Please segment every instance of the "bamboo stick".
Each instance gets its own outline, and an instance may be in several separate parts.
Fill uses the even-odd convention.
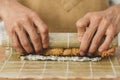
[[[77,39],[77,33],[49,33],[49,47],[52,48],[66,48],[79,47],[79,43],[80,44],[78,40]],[[5,34],[1,34],[0,37],[0,45],[5,46],[3,47],[11,46],[10,40],[7,34],[3,33]]]
[[[80,42],[79,42],[77,37],[77,33],[49,33],[49,47],[52,48],[78,48],[80,46]],[[7,34],[6,33],[2,33],[1,35],[0,33],[0,45],[4,46],[2,47],[7,47],[7,46],[11,47],[12,46],[10,42],[10,40]],[[116,46],[118,44],[117,37],[116,37],[111,44],[111,46]]]
[[[71,55],[76,56],[74,55],[79,55],[79,47],[80,43],[77,39],[77,33],[49,33],[49,48],[47,50],[43,51],[45,55],[56,55],[54,56],[59,55],[57,56],[62,55],[67,55],[67,56]],[[102,57],[113,55],[113,54],[115,51],[115,46],[117,46],[117,37],[116,37],[111,44],[111,45],[110,49],[107,50],[102,52],[98,52],[96,53]],[[8,38],[7,34],[3,33],[5,34],[0,34],[0,45],[2,45],[4,47],[12,47],[12,45],[11,45],[9,37]]]

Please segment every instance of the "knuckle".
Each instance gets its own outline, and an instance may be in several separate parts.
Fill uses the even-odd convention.
[[[15,47],[17,49],[21,48],[20,47],[18,43],[13,43],[13,47]]]
[[[37,13],[32,11],[31,14],[32,17],[35,17],[39,15]]]
[[[24,40],[23,40],[22,44],[24,45],[22,46],[28,47],[29,45],[28,41]]]
[[[42,28],[41,32],[44,34],[48,33],[48,29],[49,28],[45,27],[43,28]]]
[[[106,39],[108,37],[109,40],[113,40],[114,39],[114,35],[115,34],[111,33],[111,31],[110,31],[106,33]]]
[[[101,20],[102,19],[102,15],[96,12],[89,12],[84,16],[86,17],[90,17],[91,21],[97,22]]]
[[[11,29],[7,32],[10,34],[7,34],[11,36],[15,33],[14,29]]]
[[[37,53],[41,52],[41,48],[37,49],[35,49],[36,53]]]
[[[110,26],[112,27],[110,21],[104,18],[102,20],[102,24],[106,26],[104,27],[107,28]]]
[[[42,44],[46,44],[47,42],[46,38],[45,40],[44,38],[42,41]]]
[[[28,22],[29,20],[30,19],[26,16],[23,16],[20,21],[24,22]]]
[[[105,23],[109,23],[107,19],[105,18],[103,18],[103,22]]]
[[[91,46],[88,52],[90,53],[94,53],[96,49],[95,50],[95,46]]]
[[[13,28],[17,31],[19,31],[21,27],[20,26],[16,26]]]
[[[30,16],[32,19],[39,20],[41,21],[40,17],[37,13],[32,11],[31,14],[31,16]]]
[[[114,36],[110,35],[110,43],[114,38]]]
[[[39,36],[35,36],[33,39],[34,42],[36,42],[40,40],[40,37]]]
[[[12,24],[12,28],[10,29],[11,31],[14,30],[19,30],[20,26],[19,27],[19,22],[17,20],[16,22]]]
[[[79,20],[76,24],[76,27],[79,28],[83,25]]]
[[[76,27],[79,28],[80,24],[81,24],[79,19],[76,23]]]
[[[98,14],[97,14],[93,16],[95,20],[96,19],[99,19],[101,16]]]
[[[96,14],[92,16],[92,20],[96,22],[100,21],[102,17],[100,15]]]
[[[19,25],[18,23],[20,22],[17,21],[13,23],[14,28],[15,27]]]
[[[108,28],[105,34],[107,34],[105,35],[110,37],[111,35],[111,30]]]

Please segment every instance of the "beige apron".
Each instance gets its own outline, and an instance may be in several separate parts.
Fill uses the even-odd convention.
[[[50,33],[51,32],[76,32],[76,28],[75,24],[77,20],[83,16],[88,12],[95,11],[103,10],[107,8],[109,5],[108,0],[20,0],[21,2],[21,3],[30,8],[36,12],[37,12],[44,22],[48,25]]]

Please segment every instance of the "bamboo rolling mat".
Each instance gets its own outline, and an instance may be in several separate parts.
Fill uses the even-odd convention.
[[[63,79],[73,79],[78,78],[89,79],[110,78],[115,78],[120,77],[120,68],[119,59],[117,58],[120,50],[116,52],[117,56],[116,58],[116,55],[102,59],[102,61],[96,62],[78,62],[64,61],[66,62],[58,61],[21,61],[19,57],[19,55],[14,49],[10,48],[6,50],[6,55],[7,55],[0,64],[0,78],[15,78],[13,79],[22,78],[28,78],[45,79],[50,79],[54,78]]]
[[[37,79],[50,80],[54,78],[55,80],[59,79],[58,80],[62,79],[60,80],[66,79],[64,80],[71,79],[76,79],[78,80],[83,79],[81,80],[89,79],[93,80],[93,77],[96,80],[96,79],[105,78],[109,79],[112,78],[116,78],[120,77],[120,63],[119,65],[120,60],[119,55],[120,57],[119,51],[120,53],[120,47],[118,50],[115,54],[117,54],[116,55],[102,59],[102,61],[96,62],[80,62],[64,61],[21,61],[19,57],[21,55],[12,48],[7,48],[9,49],[5,50],[6,56],[0,63],[0,79],[5,80],[2,78],[9,78],[11,80],[17,79],[21,80],[22,79],[29,78],[31,80],[31,78]],[[65,35],[66,40],[63,41],[72,42]],[[1,36],[6,38],[2,38],[4,42],[6,39],[8,37],[6,37],[3,35]],[[0,55],[5,52],[3,51],[4,52],[0,52]],[[9,39],[7,39],[8,41],[9,43]],[[67,47],[69,46],[71,45],[67,45]],[[0,51],[2,50],[0,47]],[[6,43],[5,41],[5,45],[6,45]],[[11,45],[9,44],[7,44],[7,45]]]

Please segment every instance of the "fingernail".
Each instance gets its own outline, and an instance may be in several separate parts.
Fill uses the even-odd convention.
[[[92,57],[91,56],[93,55],[89,53],[88,56]]]
[[[102,52],[104,50],[101,48],[100,47],[99,52]]]
[[[82,52],[80,52],[80,55],[82,56],[86,55]]]
[[[43,45],[43,49],[47,49],[48,47],[48,45]]]

